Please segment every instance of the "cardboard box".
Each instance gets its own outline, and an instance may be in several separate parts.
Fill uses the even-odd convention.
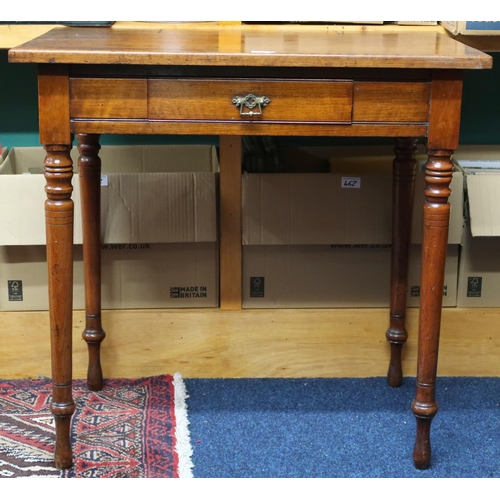
[[[359,244],[390,244],[392,235],[392,174],[378,173],[357,174],[350,169],[345,175],[340,173],[316,174],[245,174],[242,181],[243,197],[242,236],[244,245]],[[450,197],[451,208],[449,239],[449,244],[460,244],[463,230],[463,176],[461,172],[455,172],[451,185],[452,193]],[[422,208],[424,200],[424,176],[420,171],[416,178],[412,228],[412,243],[421,243],[422,221]],[[343,188],[346,178],[356,181],[356,188]]]
[[[500,21],[440,21],[440,24],[454,35],[496,35],[500,34]]]
[[[101,212],[101,242],[106,243],[150,243],[215,241],[216,225],[215,173],[219,170],[215,147],[202,145],[186,146],[157,146],[107,146],[102,148],[100,155],[102,163]],[[43,206],[46,198],[44,188],[43,163],[45,156],[44,148],[12,148],[0,168],[0,245],[34,245],[45,244],[45,223]],[[75,174],[73,181],[73,198],[75,210],[74,226],[74,244],[82,243],[80,193],[77,172],[78,151],[74,147],[72,151]]]
[[[107,309],[218,307],[218,276],[217,272],[218,246],[214,241],[205,243],[127,244],[104,244],[102,250],[102,308]],[[47,270],[45,246],[39,245],[0,246],[0,310],[9,311],[34,310],[48,310]],[[74,309],[85,309],[85,293],[83,279],[83,268],[82,245],[74,245]]]
[[[218,165],[215,147],[208,146],[106,146],[101,151],[103,178],[101,184],[102,295],[104,308],[218,307],[218,260],[216,206],[216,180]],[[0,257],[0,310],[44,310],[48,308],[45,254],[44,190],[43,161],[45,154],[42,148],[13,148],[0,167]],[[75,230],[74,308],[84,308],[81,220],[78,176],[74,176]],[[73,149],[75,170],[77,154]],[[18,288],[18,295],[14,294],[13,285]],[[22,286],[22,301],[19,290]]]
[[[455,163],[463,170],[465,178],[466,210],[466,225],[463,235],[461,250],[457,304],[460,307],[500,307],[500,150],[500,146],[467,146],[459,149],[454,156]]]
[[[464,237],[461,248],[457,302],[457,307],[500,307],[500,264],[498,256],[500,255],[500,237],[472,237],[469,225],[464,232]]]
[[[436,21],[396,21],[397,26],[398,25],[405,26],[434,26],[438,24],[438,22]]]
[[[243,176],[243,307],[387,307],[389,303],[390,262],[392,223],[392,156],[363,157],[361,148],[357,148],[357,157],[343,157],[337,154],[331,164],[335,173],[319,174],[247,174]],[[458,275],[458,251],[463,229],[463,176],[459,170],[452,180],[451,216],[444,296],[444,306],[455,307]],[[423,173],[419,172],[416,180],[408,302],[408,306],[418,306],[420,275],[420,252],[424,182]],[[344,187],[346,177],[355,180],[356,188]]]
[[[390,289],[390,267],[391,245],[244,245],[243,250],[243,308],[324,308],[389,307]],[[443,296],[443,307],[456,307],[458,256],[458,245],[448,245]],[[418,307],[420,292],[420,245],[411,245],[407,303],[409,307]]]

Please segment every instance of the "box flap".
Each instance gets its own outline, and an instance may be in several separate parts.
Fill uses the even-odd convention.
[[[496,171],[481,171],[474,173],[469,169],[466,179],[469,216],[471,231],[473,236],[500,236],[500,170]]]
[[[46,199],[45,190],[45,179],[43,175],[12,175],[0,176],[0,245],[45,245],[46,238],[44,204]],[[74,243],[82,243],[81,214],[79,201],[75,204],[74,227]],[[79,199],[79,188],[76,184],[73,193],[73,200]]]
[[[219,170],[216,148],[210,145],[144,145],[140,146],[103,146],[99,152],[102,166],[102,173],[153,172],[218,172]],[[21,147],[11,149],[2,168],[1,174],[43,173],[43,164],[46,154],[42,147]],[[74,146],[71,151],[71,156],[75,173],[78,169],[78,149]]]
[[[147,145],[142,146],[102,146],[99,155],[101,159],[103,173],[171,172],[218,172],[218,162],[215,147],[210,145]],[[75,170],[77,165],[75,160]],[[76,151],[75,147],[72,152]]]
[[[453,159],[455,163],[464,172],[467,198],[468,219],[473,237],[484,236],[500,236],[500,147],[496,145],[475,145],[462,147],[454,154]]]
[[[500,161],[500,145],[467,145],[465,146],[460,146],[454,154],[453,157],[454,162],[460,165],[466,161],[478,162]]]

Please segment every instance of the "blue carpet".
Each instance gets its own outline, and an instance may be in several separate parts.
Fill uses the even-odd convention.
[[[193,452],[194,476],[201,478],[356,478],[391,477],[416,478],[475,478],[500,477],[500,378],[460,378],[442,377],[438,379],[437,398],[439,410],[431,429],[433,459],[431,468],[425,471],[415,470],[412,455],[416,424],[410,405],[415,393],[415,378],[406,378],[402,387],[395,389],[387,386],[383,377],[361,379],[185,379]]]

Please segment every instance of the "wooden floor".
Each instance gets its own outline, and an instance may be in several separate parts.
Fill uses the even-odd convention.
[[[390,348],[385,339],[388,313],[387,309],[256,310],[228,311],[199,310],[160,310],[104,311],[103,316],[107,337],[102,346],[102,360],[105,377],[137,377],[179,372],[185,377],[356,377],[385,376]],[[500,376],[500,309],[462,309],[451,308],[443,310],[439,368],[440,376]],[[50,376],[48,312],[2,312],[0,316],[1,345],[0,350],[0,375],[1,379]],[[80,310],[74,313],[74,378],[85,378],[87,358],[85,342],[81,339],[84,317]],[[418,309],[410,309],[408,322],[409,340],[404,351],[404,374],[410,376],[416,375],[416,349]]]

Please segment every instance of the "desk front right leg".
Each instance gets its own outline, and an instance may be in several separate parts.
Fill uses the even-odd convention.
[[[50,318],[52,375],[53,395],[50,408],[55,420],[56,432],[55,455],[55,467],[59,469],[69,468],[72,464],[72,452],[70,438],[70,425],[75,406],[72,396],[72,318],[73,296],[73,227],[74,207],[71,199],[73,171],[69,145],[45,145],[46,154],[45,163],[45,171],[47,199],[45,205],[47,252]]]
[[[428,150],[429,158],[425,168],[426,185],[423,212],[422,269],[420,292],[420,307],[416,396],[411,406],[417,422],[417,432],[413,456],[415,466],[419,469],[425,469],[430,466],[431,458],[430,431],[431,423],[438,410],[435,394],[444,278],[450,211],[449,199],[453,167],[451,160],[452,150]]]

